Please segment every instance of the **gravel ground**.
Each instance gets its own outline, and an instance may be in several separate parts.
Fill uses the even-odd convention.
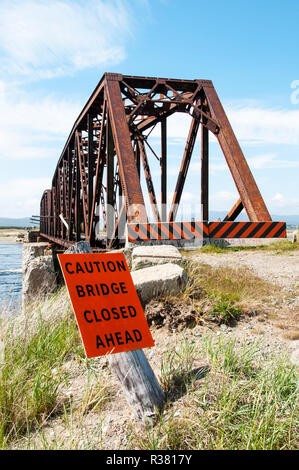
[[[295,251],[287,254],[276,254],[273,252],[241,251],[239,252],[230,252],[227,254],[218,254],[196,253],[192,258],[197,261],[215,266],[227,265],[231,267],[247,267],[255,274],[261,278],[273,283],[277,284],[286,289],[294,289],[299,287],[299,251]]]
[[[192,259],[200,263],[208,264],[214,267],[227,266],[234,268],[246,267],[259,277],[273,284],[279,285],[281,288],[279,300],[273,297],[272,305],[265,307],[266,315],[250,318],[245,318],[239,322],[234,328],[227,328],[224,324],[220,329],[216,334],[220,334],[220,331],[225,334],[236,338],[238,342],[250,344],[258,338],[262,340],[264,348],[269,350],[278,351],[288,350],[291,354],[299,348],[298,324],[299,316],[299,251],[289,252],[285,252],[281,254],[276,254],[276,252],[250,251],[247,252],[242,251],[220,254],[198,253],[191,255]],[[292,332],[297,332],[296,339],[291,339]]]

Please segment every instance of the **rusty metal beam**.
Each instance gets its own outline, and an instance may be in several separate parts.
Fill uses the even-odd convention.
[[[88,228],[89,210],[88,187],[88,181],[86,171],[86,165],[84,152],[82,146],[82,136],[79,131],[76,135],[76,144],[80,177],[81,185],[82,203],[84,222],[84,229],[86,237],[87,239],[88,235]]]
[[[201,217],[203,221],[209,221],[209,140],[208,129],[203,125],[201,125],[201,208],[202,212]]]
[[[152,179],[150,169],[146,152],[143,140],[139,139],[138,140],[138,144],[141,157],[143,165],[146,182],[148,190],[151,207],[153,214],[154,220],[158,222],[161,221],[158,207]]]
[[[114,170],[114,146],[110,119],[108,116],[108,120],[106,128],[107,138],[106,136],[107,148],[107,162],[106,183],[106,190],[107,218],[106,228],[107,238],[107,245],[109,245],[112,236],[114,232]]]
[[[128,215],[128,220],[138,222],[147,222],[147,217],[146,210],[139,180],[131,142],[130,134],[123,105],[119,83],[116,79],[107,78],[105,87],[109,109],[114,138],[114,143],[116,151],[124,195],[126,199],[127,210],[131,211]]]
[[[93,198],[93,189],[94,167],[94,139],[93,118],[92,113],[89,112],[87,116],[88,126],[88,166],[88,213],[91,214]],[[89,238],[89,226],[86,226],[86,230]]]
[[[94,225],[95,211],[96,202],[100,202],[100,196],[102,185],[102,181],[104,169],[105,157],[105,147],[103,141],[105,141],[106,131],[106,125],[105,123],[107,111],[107,103],[104,99],[100,133],[98,137],[98,145],[97,160],[94,181],[94,190],[89,223],[89,230],[88,239],[93,246],[95,239],[95,229]]]
[[[113,248],[114,245],[117,239],[117,238],[119,227],[122,223],[126,213],[126,206],[125,202],[124,202],[119,212],[119,214],[118,218],[114,227],[114,230],[110,240],[107,241],[107,248],[109,249]]]
[[[138,142],[136,139],[134,142],[134,153],[136,165],[139,179],[140,181],[140,152]]]
[[[226,221],[234,221],[242,211],[244,207],[244,206],[241,199],[239,199],[234,205],[230,211],[227,214],[223,220]]]
[[[71,246],[75,243],[77,242],[73,241],[70,241],[62,239],[61,238],[52,236],[48,234],[44,233],[41,232],[40,235],[41,237],[46,239],[52,242],[65,248],[69,248]]]
[[[176,216],[181,197],[186,179],[187,174],[191,159],[192,154],[194,147],[199,126],[199,120],[193,119],[191,124],[183,157],[176,185],[171,207],[169,215],[169,220],[170,222],[174,221]]]
[[[255,181],[247,163],[224,110],[216,92],[213,86],[204,86],[204,90],[209,106],[213,118],[217,120],[220,124],[220,132],[216,135],[240,195],[241,199],[250,221],[270,221],[272,220]]]
[[[74,167],[75,173],[75,205],[74,210],[75,228],[76,238],[75,238],[77,242],[81,240],[81,213],[80,184],[80,175],[79,162],[78,149],[76,145],[76,137],[75,139],[75,149],[74,147],[75,163]]]
[[[160,161],[161,171],[161,220],[166,222],[167,218],[167,132],[166,117],[161,122],[161,157]]]

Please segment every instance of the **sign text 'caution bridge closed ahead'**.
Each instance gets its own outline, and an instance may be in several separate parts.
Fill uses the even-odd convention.
[[[146,318],[135,288],[134,284],[123,253],[100,254],[94,253],[86,254],[59,254],[58,256],[82,338],[87,358],[104,355],[108,353],[118,353],[131,350],[154,346],[154,342],[148,326]]]

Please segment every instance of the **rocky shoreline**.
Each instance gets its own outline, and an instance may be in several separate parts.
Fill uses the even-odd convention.
[[[0,227],[0,244],[17,244],[25,242],[36,242],[38,238],[39,234],[38,230],[15,229],[1,229]]]

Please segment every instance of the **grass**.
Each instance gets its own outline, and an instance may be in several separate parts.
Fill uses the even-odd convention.
[[[160,368],[160,381],[167,395],[167,405],[155,426],[142,429],[127,418],[122,421],[112,407],[119,402],[126,407],[123,396],[119,394],[103,358],[90,360],[85,359],[79,334],[65,289],[61,290],[45,299],[39,299],[23,315],[0,323],[0,448],[57,449],[101,449],[111,445],[104,432],[107,420],[112,414],[114,429],[122,428],[122,448],[143,449],[265,449],[298,449],[298,422],[297,389],[298,377],[295,369],[283,355],[265,354],[262,345],[258,343],[241,346],[235,340],[213,335],[202,338],[185,332],[169,335],[168,348],[154,347],[155,366]],[[198,322],[206,315],[220,323],[235,321],[243,314],[256,308],[272,294],[274,287],[258,278],[245,269],[216,268],[188,261],[186,267],[189,277],[188,285],[176,302],[184,301],[196,309]]]
[[[253,246],[220,246],[212,244],[204,246],[198,250],[201,253],[209,253],[222,254],[231,252],[248,251],[274,251],[278,254],[287,253],[299,250],[299,243],[297,242],[294,243],[288,240],[278,240],[277,242],[273,242],[269,244]]]
[[[228,267],[214,267],[192,261],[188,261],[186,265],[189,280],[186,288],[181,297],[187,302],[192,303],[193,307],[197,313],[197,322],[204,317],[208,317],[213,319],[220,323],[228,323],[238,320],[242,314],[255,314],[263,311],[263,305],[269,300],[269,296],[279,292],[279,288],[257,277],[246,268],[240,268],[236,269]]]
[[[32,444],[33,436],[38,443],[36,448],[65,448],[64,440],[59,435],[57,443],[53,445],[44,431],[52,420],[59,416],[63,418],[65,430],[71,435],[75,428],[80,427],[85,417],[91,412],[100,415],[105,405],[115,394],[114,388],[98,365],[96,359],[92,361],[85,358],[82,343],[65,287],[44,299],[38,299],[27,307],[25,314],[5,321],[2,318],[0,333],[0,449],[5,449],[24,444],[26,448],[35,448],[36,444]],[[72,443],[67,438],[67,443],[75,448],[82,440],[81,436]],[[76,387],[78,379],[79,393],[69,391]]]
[[[78,411],[82,416],[88,414],[92,410],[100,413],[104,405],[112,398],[111,388],[108,383],[103,383],[100,378],[96,373],[96,380],[92,381],[88,380],[87,384],[82,396],[79,407],[78,406]],[[90,378],[90,373],[88,378]]]
[[[18,436],[37,425],[47,416],[57,411],[60,405],[57,399],[59,386],[62,380],[60,375],[59,369],[70,355],[83,355],[81,344],[74,319],[69,308],[61,319],[55,317],[46,321],[42,318],[42,313],[38,307],[35,311],[34,331],[29,331],[25,316],[19,332],[15,332],[16,326],[13,320],[10,321],[2,337],[3,345],[0,373],[0,448],[4,448],[9,440]],[[47,306],[51,309],[58,304],[62,293],[52,296]]]
[[[235,341],[222,338],[207,337],[199,343],[190,346],[190,341],[181,341],[165,353],[162,363],[162,382],[168,394],[168,408],[153,428],[148,427],[142,434],[131,431],[131,441],[139,444],[137,448],[153,450],[226,449],[277,450],[298,448],[298,430],[299,419],[297,401],[297,379],[295,368],[290,365],[285,357],[264,357],[258,343],[248,347],[240,347]],[[194,369],[194,364],[200,356],[204,367]]]

